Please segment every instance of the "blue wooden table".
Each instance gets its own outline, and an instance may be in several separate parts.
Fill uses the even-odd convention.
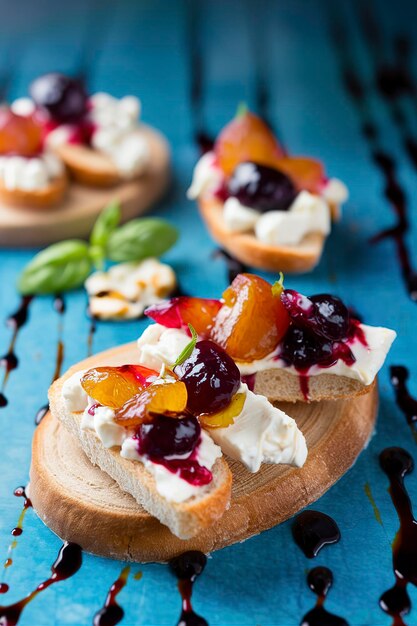
[[[371,236],[394,223],[395,215],[384,193],[385,182],[380,168],[371,158],[372,145],[360,126],[369,120],[379,129],[378,142],[395,159],[397,177],[406,195],[410,229],[406,237],[412,261],[417,264],[415,246],[417,230],[416,166],[404,144],[405,135],[417,137],[416,103],[414,90],[405,87],[397,97],[385,98],[376,85],[376,68],[408,52],[403,43],[415,38],[416,7],[414,1],[370,4],[371,18],[363,13],[365,3],[327,0],[249,1],[120,0],[116,3],[76,0],[63,4],[45,0],[0,1],[0,91],[10,99],[25,94],[29,81],[40,73],[54,69],[87,75],[91,90],[106,90],[118,96],[133,92],[143,100],[143,118],[166,133],[173,146],[175,182],[171,195],[154,211],[179,226],[182,240],[166,257],[179,274],[185,292],[216,297],[227,284],[224,262],[211,259],[214,247],[185,192],[199,151],[194,138],[198,130],[213,135],[233,116],[237,103],[243,100],[266,116],[290,151],[322,158],[330,173],[345,180],[352,196],[328,243],[320,266],[310,275],[286,279],[288,285],[308,293],[332,291],[340,295],[370,323],[394,327],[399,334],[380,377],[381,402],[377,432],[350,472],[313,506],[337,519],[343,537],[339,544],[325,549],[312,564],[291,541],[291,521],[248,541],[214,554],[195,589],[194,608],[212,624],[296,626],[316,599],[306,585],[306,569],[319,564],[330,566],[335,580],[326,605],[329,610],[345,617],[352,626],[387,625],[391,620],[378,608],[379,595],[393,583],[391,544],[399,523],[387,489],[387,480],[378,464],[378,454],[385,446],[400,445],[417,457],[416,443],[401,411],[396,407],[387,365],[404,364],[411,370],[410,389],[417,394],[417,304],[408,296],[397,260],[395,242],[389,238],[371,246]],[[34,300],[29,321],[18,337],[19,368],[11,374],[7,389],[10,404],[0,411],[0,553],[5,557],[21,507],[21,501],[12,495],[16,486],[27,483],[35,412],[44,402],[54,366],[59,320],[49,298]],[[86,555],[78,575],[45,591],[25,609],[20,624],[41,626],[91,624],[122,564]],[[144,574],[140,581],[131,576],[119,599],[125,611],[124,625],[173,625],[179,616],[180,601],[174,580],[165,565],[134,566]],[[29,510],[11,565],[4,577],[10,585],[9,594],[0,597],[0,605],[21,598],[46,577],[61,543]],[[89,324],[85,312],[85,294],[79,292],[68,295],[64,323],[65,367],[86,357]],[[0,320],[17,308],[16,278],[34,251],[0,250]],[[94,338],[94,352],[135,339],[147,323],[143,321],[123,324],[100,324]],[[361,80],[363,90],[359,100],[348,93],[342,74],[347,68]],[[417,502],[417,475],[405,479],[412,501]],[[382,518],[379,524],[364,488],[368,484]],[[0,324],[0,344],[6,351],[11,330]],[[405,620],[407,624],[417,624],[417,605]],[[417,72],[415,55],[411,49],[410,73]],[[410,588],[411,600],[417,604],[417,590]]]

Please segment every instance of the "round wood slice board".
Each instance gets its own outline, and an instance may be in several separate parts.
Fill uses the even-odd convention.
[[[39,516],[51,530],[64,539],[80,543],[86,551],[102,556],[140,562],[165,561],[186,550],[197,549],[207,553],[246,539],[284,521],[321,496],[350,468],[368,441],[374,429],[378,403],[378,391],[375,383],[366,394],[351,399],[316,403],[280,404],[281,408],[294,418],[306,437],[309,451],[308,458],[302,469],[285,466],[264,465],[258,473],[252,474],[240,463],[230,460],[233,477],[232,503],[219,522],[193,539],[183,541],[172,535],[168,528],[152,517],[129,495],[123,492],[109,476],[90,463],[77,442],[51,414],[47,414],[35,432],[30,477],[30,497]],[[102,365],[118,365],[137,362],[137,343],[130,343],[93,356],[79,364],[79,369]],[[76,526],[67,520],[74,520],[74,508],[79,521]],[[85,527],[93,529],[86,541]]]
[[[170,179],[170,151],[166,139],[157,131],[147,126],[143,126],[143,132],[148,140],[151,154],[149,171],[141,177],[110,188],[89,187],[70,181],[66,195],[62,203],[56,207],[43,210],[7,206],[0,202],[0,246],[9,247],[26,247],[43,246],[63,239],[88,236],[97,217],[106,204],[113,200],[119,200],[122,208],[122,220],[126,221],[144,213],[164,194]]]

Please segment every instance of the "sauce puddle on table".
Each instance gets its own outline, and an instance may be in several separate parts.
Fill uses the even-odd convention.
[[[202,552],[196,551],[188,551],[179,556],[172,559],[169,564],[171,570],[178,580],[178,587],[182,600],[182,608],[179,620],[176,626],[208,626],[208,622],[202,617],[195,613],[193,609],[191,600],[192,596],[193,586],[198,576],[203,572],[207,562],[207,558]]]
[[[54,299],[53,306],[59,317],[58,322],[58,337],[56,346],[55,367],[51,381],[51,385],[60,377],[65,353],[65,349],[63,339],[64,315],[66,311],[66,304],[62,294],[57,294]],[[49,403],[46,403],[40,407],[36,413],[35,418],[35,426],[39,425],[43,418],[49,410]]]
[[[316,605],[310,611],[306,613],[301,622],[301,626],[349,626],[347,621],[343,618],[331,613],[324,608],[324,603],[327,597],[329,591],[333,584],[333,575],[330,569],[326,567],[317,567],[309,571],[307,578],[307,583],[310,588],[317,597]]]
[[[59,551],[57,558],[51,567],[51,576],[40,584],[24,598],[8,606],[0,606],[0,623],[5,626],[16,626],[25,607],[40,593],[55,583],[65,580],[71,577],[80,569],[82,562],[82,551],[79,545],[71,542],[64,542]]]
[[[19,360],[16,351],[16,345],[19,333],[28,320],[29,309],[30,305],[33,300],[33,296],[24,296],[21,300],[20,304],[17,310],[7,318],[6,325],[12,329],[12,335],[7,352],[0,359],[0,363],[4,370],[4,375],[1,387],[0,396],[0,408],[7,406],[8,402],[5,392],[6,388],[11,372],[18,368]]]
[[[414,470],[414,462],[410,454],[404,449],[397,447],[391,447],[382,451],[379,458],[381,468],[389,478],[389,492],[400,521],[400,526],[393,543],[393,568],[395,579],[395,585],[382,594],[379,604],[382,610],[393,618],[392,626],[406,626],[402,618],[411,611],[411,602],[407,590],[407,584],[417,585],[417,523],[414,518],[410,499],[404,484],[404,477]]]
[[[329,516],[316,510],[305,510],[296,517],[292,527],[292,533],[295,542],[303,552],[307,558],[313,558],[317,556],[321,549],[325,546],[339,542],[341,537],[337,523]]]

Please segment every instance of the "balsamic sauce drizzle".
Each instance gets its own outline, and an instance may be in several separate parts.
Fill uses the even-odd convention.
[[[24,598],[8,606],[0,606],[0,623],[6,626],[16,626],[25,607],[40,593],[55,583],[65,580],[71,577],[80,569],[82,562],[82,551],[79,545],[71,542],[64,542],[59,551],[57,558],[51,567],[51,576],[41,583],[31,592]]]
[[[385,183],[384,194],[396,217],[396,221],[393,226],[378,233],[370,240],[373,244],[389,238],[393,240],[395,244],[399,263],[403,279],[410,298],[417,302],[417,273],[414,268],[411,260],[406,238],[409,228],[407,198],[397,175],[397,166],[395,158],[383,148],[380,130],[370,108],[369,103],[367,89],[357,71],[357,65],[351,57],[349,50],[349,38],[344,25],[336,16],[336,11],[334,14],[331,26],[334,44],[339,57],[342,76],[345,88],[355,106],[360,121],[362,133],[368,144],[372,161],[381,173]]]
[[[343,618],[328,612],[324,607],[324,602],[333,583],[333,575],[330,569],[323,567],[317,567],[309,571],[307,578],[307,582],[310,588],[316,595],[317,599],[315,607],[307,613],[302,619],[301,626],[349,626],[347,621]]]
[[[217,248],[213,253],[212,258],[220,258],[225,261],[228,274],[228,280],[230,284],[238,274],[248,272],[249,268],[231,255],[225,250],[221,248]]]
[[[340,531],[337,524],[333,518],[319,511],[311,510],[305,510],[296,517],[292,527],[292,533],[295,542],[308,559],[316,557],[323,547],[327,545],[339,542],[341,537]]]
[[[63,339],[63,320],[66,309],[66,304],[62,294],[58,294],[54,296],[53,307],[59,316],[58,329],[58,336],[55,360],[55,367],[51,382],[51,384],[57,380],[61,374],[65,351]],[[49,410],[49,403],[44,403],[36,413],[34,422],[37,427],[43,418]]]
[[[12,555],[14,550],[17,546],[17,537],[23,533],[23,524],[28,509],[32,507],[32,502],[26,493],[26,489],[23,485],[14,489],[14,496],[23,498],[23,506],[16,525],[12,530],[11,534],[14,538],[9,546],[6,559],[3,567],[5,575],[9,567],[13,564]],[[0,584],[0,594],[6,594],[9,590],[9,586],[4,580]]]
[[[391,447],[382,451],[379,458],[381,468],[389,478],[389,492],[400,521],[400,526],[393,543],[393,569],[395,577],[395,585],[382,594],[380,601],[380,608],[393,618],[392,626],[406,626],[402,618],[411,611],[411,602],[407,590],[407,584],[417,585],[417,522],[414,518],[410,499],[404,484],[404,477],[413,471],[414,463],[410,454],[404,449],[397,447]]]
[[[373,57],[375,72],[375,85],[379,93],[387,104],[393,121],[400,133],[403,146],[414,168],[417,169],[417,139],[412,130],[406,110],[402,105],[405,97],[414,98],[416,94],[415,84],[410,67],[411,44],[406,36],[396,36],[392,42],[392,50],[394,57],[388,61],[383,53],[384,47],[377,22],[374,18],[374,13],[368,2],[357,5],[360,11],[360,20],[366,41]]]
[[[24,296],[21,300],[20,304],[17,310],[7,318],[6,323],[12,330],[12,335],[7,352],[0,359],[0,364],[4,370],[4,374],[0,392],[0,408],[4,408],[9,403],[5,395],[5,391],[10,374],[19,366],[19,360],[15,351],[18,335],[20,330],[27,322],[30,305],[33,299],[33,296]]]
[[[404,366],[396,365],[390,367],[390,380],[395,393],[396,403],[397,405],[403,413],[410,428],[414,438],[417,444],[417,430],[416,426],[417,422],[417,399],[412,396],[408,390],[407,383],[409,376],[409,370]]]
[[[124,618],[124,610],[117,602],[116,598],[119,593],[126,585],[130,571],[130,567],[127,566],[123,568],[119,577],[111,586],[107,595],[104,606],[96,613],[93,619],[93,626],[115,626]]]
[[[201,552],[197,551],[188,551],[172,559],[169,564],[171,570],[178,580],[178,587],[182,600],[182,608],[179,620],[176,626],[208,626],[208,622],[205,619],[194,612],[191,601],[193,586],[198,576],[203,572],[208,558]]]

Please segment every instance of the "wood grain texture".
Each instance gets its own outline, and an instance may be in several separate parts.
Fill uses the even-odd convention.
[[[65,197],[62,203],[55,207],[44,210],[37,208],[14,207],[0,203],[0,246],[17,247],[42,246],[67,238],[88,236],[99,213],[108,202],[116,200],[121,202],[123,222],[145,213],[166,191],[170,177],[170,151],[167,141],[159,132],[149,127],[143,129],[149,142],[151,156],[149,169],[145,175],[109,189],[89,187],[74,182],[70,183]]]
[[[169,530],[145,512],[130,495],[123,493],[107,475],[90,463],[75,440],[49,413],[35,432],[30,479],[30,496],[40,518],[61,538],[80,543],[85,550],[104,556],[135,561],[164,561],[187,549],[198,549],[209,552],[245,539],[282,522],[321,496],[351,467],[373,432],[378,404],[377,384],[366,394],[353,399],[307,404],[281,404],[280,407],[294,417],[306,437],[309,450],[307,462],[301,470],[285,466],[264,465],[259,473],[251,474],[239,462],[229,461],[233,476],[232,503],[220,522],[191,540],[183,541],[172,535]],[[66,376],[78,369],[99,365],[118,365],[135,361],[137,357],[136,343],[130,343],[91,357],[70,369]]]

